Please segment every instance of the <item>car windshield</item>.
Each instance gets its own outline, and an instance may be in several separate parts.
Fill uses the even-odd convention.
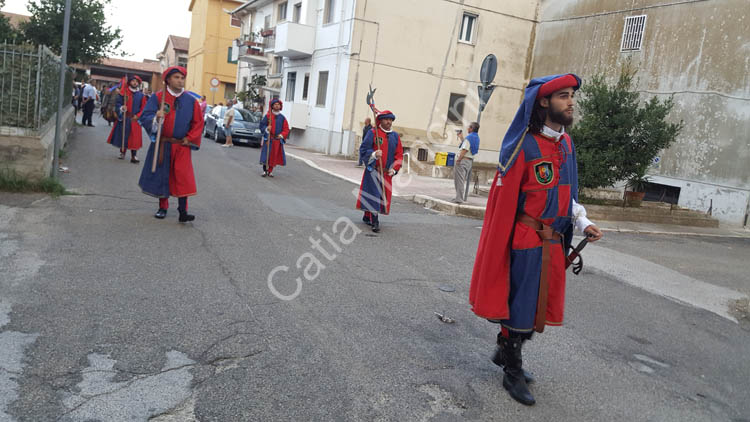
[[[255,123],[259,122],[259,119],[257,117],[247,110],[243,109],[234,109],[235,113],[234,120],[237,121],[244,121],[248,122]]]

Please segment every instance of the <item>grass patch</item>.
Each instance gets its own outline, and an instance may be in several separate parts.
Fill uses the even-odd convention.
[[[64,159],[66,158],[68,154],[66,149],[60,149],[58,152],[58,158],[60,159]]]
[[[59,181],[50,177],[39,180],[32,180],[19,176],[15,171],[6,169],[0,172],[0,191],[13,192],[39,192],[48,193],[54,197],[58,197],[68,193]]]

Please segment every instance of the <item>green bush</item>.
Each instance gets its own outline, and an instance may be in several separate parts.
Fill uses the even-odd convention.
[[[18,175],[15,170],[5,169],[0,172],[0,191],[13,192],[41,192],[48,193],[55,197],[67,194],[67,192],[62,184],[57,180],[49,177],[36,181]]]
[[[662,101],[653,96],[641,103],[639,94],[633,87],[635,72],[628,62],[622,68],[618,80],[613,84],[608,84],[605,79],[605,74],[599,74],[583,85],[580,91],[581,97],[577,103],[582,115],[581,119],[569,130],[576,147],[579,177],[579,189],[606,187],[623,180],[641,180],[657,154],[675,141],[683,126],[683,122],[670,123],[665,120],[674,106],[672,97]]]

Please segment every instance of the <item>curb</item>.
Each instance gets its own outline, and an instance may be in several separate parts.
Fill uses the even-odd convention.
[[[458,204],[424,195],[420,194],[394,194],[393,196],[409,200],[428,209],[444,213],[448,215],[464,217],[483,220],[485,212],[485,207]],[[619,228],[599,227],[604,232],[609,232],[633,234],[663,235],[684,236],[730,238],[749,239],[750,235],[730,234],[697,233],[693,232],[676,232],[643,230],[623,229]],[[352,179],[323,168],[319,166],[311,160],[287,152],[286,155],[293,158],[301,161],[313,168],[337,178],[354,184],[359,185],[360,181]]]
[[[485,211],[485,207],[466,205],[462,205],[420,194],[395,194],[394,192],[393,196],[409,200],[426,208],[438,211],[450,215],[479,219],[483,219]],[[286,155],[303,162],[313,168],[329,175],[354,184],[359,185],[361,181],[355,180],[323,168],[311,160],[287,152]]]

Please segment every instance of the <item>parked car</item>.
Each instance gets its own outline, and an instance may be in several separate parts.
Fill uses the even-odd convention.
[[[230,129],[233,144],[245,144],[260,147],[262,139],[262,134],[259,128],[260,119],[254,114],[247,110],[243,109],[233,108],[234,116],[234,120]],[[208,137],[217,142],[226,142],[226,135],[224,125],[224,118],[227,110],[227,106],[215,106],[206,117],[204,127],[204,136]]]
[[[213,106],[209,105],[207,105],[206,110],[203,117],[204,121],[204,124],[207,119],[207,117],[211,112],[211,111],[213,108]]]

